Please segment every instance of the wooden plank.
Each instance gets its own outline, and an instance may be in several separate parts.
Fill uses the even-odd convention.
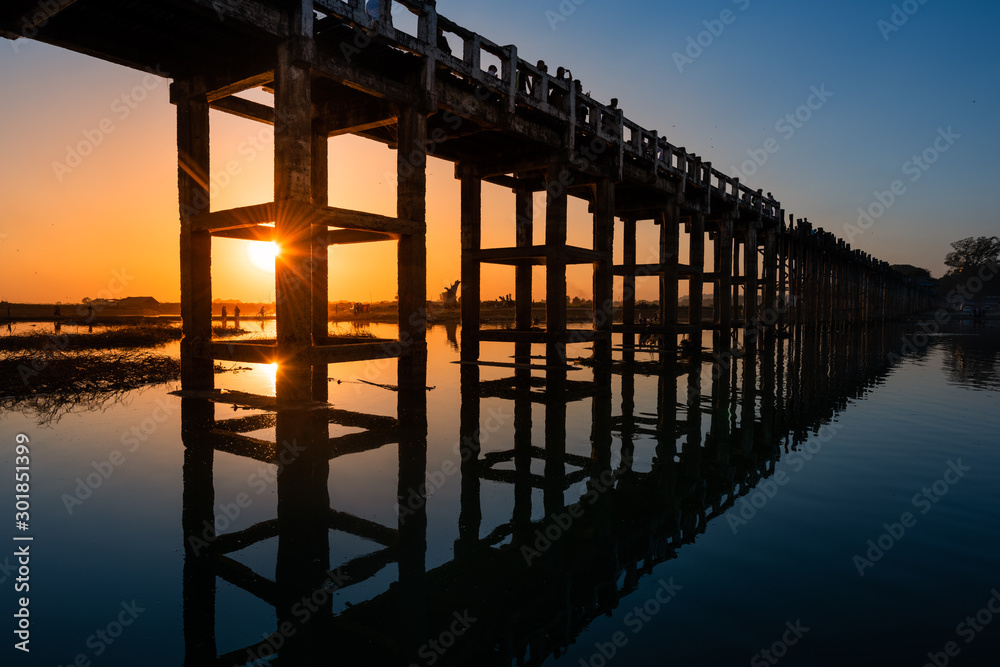
[[[395,234],[419,234],[425,232],[425,225],[416,221],[407,220],[358,211],[298,202],[282,202],[281,211],[288,211],[288,215],[308,219],[314,224],[324,224],[328,227]],[[274,201],[262,204],[258,204],[199,214],[192,219],[193,230],[216,232],[223,230],[251,227],[276,221],[279,208]]]
[[[276,241],[276,231],[274,225],[262,225],[264,224],[250,227],[245,227],[233,229],[225,229],[212,232],[213,237],[229,238],[252,241],[271,242]]]
[[[224,230],[236,229],[256,226],[265,223],[273,223],[276,218],[276,208],[273,202],[268,203],[246,206],[212,212],[204,212],[192,219],[192,231],[208,231],[213,233]]]
[[[310,351],[311,359],[313,364],[337,363],[399,357],[407,347],[397,341],[386,343],[362,343],[313,346]]]
[[[453,361],[452,364],[467,365],[473,365],[489,367],[511,368],[516,369],[551,370],[561,370],[565,371],[576,370],[582,370],[582,368],[568,364],[555,367],[543,364],[531,364],[503,362],[479,361]]]
[[[331,230],[326,233],[327,245],[341,245],[376,242],[391,240],[398,240],[402,235],[397,233],[381,232],[374,232],[358,230]]]
[[[275,117],[274,109],[265,105],[238,97],[232,96],[227,96],[210,102],[210,107],[244,119],[253,120],[273,126]]]

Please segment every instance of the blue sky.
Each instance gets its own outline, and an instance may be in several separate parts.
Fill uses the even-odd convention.
[[[998,6],[966,0],[805,2],[750,0],[621,3],[608,0],[438,0],[438,12],[500,44],[517,43],[520,57],[566,66],[599,101],[617,97],[627,117],[712,162],[716,168],[775,195],[788,211],[851,240],[852,244],[888,262],[921,265],[940,277],[949,243],[965,237],[998,233],[994,201],[1000,186],[1000,117]],[[103,288],[114,271],[130,266],[141,269],[127,292],[176,300],[177,238],[174,109],[167,101],[167,83],[152,86],[124,119],[112,104],[147,81],[142,73],[34,43],[0,41],[0,146],[0,171],[6,210],[0,225],[0,298],[16,300],[74,300]],[[89,130],[108,117],[116,126],[79,168],[59,179],[51,167]],[[213,164],[221,164],[252,131],[213,116]],[[859,209],[879,212],[879,193],[890,190],[895,180],[901,192],[867,230],[855,229]],[[457,206],[440,214],[439,242],[457,247]],[[258,160],[245,169],[253,187],[266,192],[271,180],[269,160]],[[458,195],[450,168],[434,166],[430,187]],[[377,210],[389,197],[370,204],[351,201],[352,189],[334,190],[332,204]],[[103,220],[102,243],[93,248],[81,218]],[[429,295],[456,277],[431,267]],[[381,146],[373,152],[379,181],[391,156]],[[936,161],[914,173],[911,159],[926,153]],[[175,278],[166,289],[156,276],[168,272]],[[248,298],[265,298],[267,289],[257,286]],[[59,278],[58,269],[73,273],[73,282]],[[792,127],[786,115],[808,119]]]

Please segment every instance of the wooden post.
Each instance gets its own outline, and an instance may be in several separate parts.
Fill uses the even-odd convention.
[[[757,249],[757,225],[761,223],[757,220],[747,221],[745,233],[744,250],[744,289],[743,312],[744,328],[749,330],[756,327],[757,314],[758,272]]]
[[[515,295],[516,329],[527,330],[532,326],[532,287],[533,267],[529,262],[518,263],[515,269]],[[533,243],[533,193],[528,187],[519,187],[515,190],[516,208],[516,247],[530,247]]]
[[[715,295],[717,322],[723,333],[728,337],[728,332],[732,327],[732,317],[733,253],[733,219],[731,215],[726,215],[719,223],[719,232],[715,262],[715,269],[717,276]]]
[[[290,40],[279,45],[275,78],[274,193],[277,206],[276,235],[282,250],[276,261],[275,280],[277,344],[279,357],[276,386],[278,402],[289,403],[308,401],[312,392],[308,352],[312,342],[312,270],[311,221],[290,204],[299,203],[309,204],[312,200],[312,145],[311,77],[308,66],[297,60],[297,42]]]
[[[636,221],[630,218],[624,220],[623,237],[623,257],[624,265],[622,312],[623,325],[627,327],[635,324],[636,286],[636,252],[637,238]],[[627,349],[634,348],[635,342],[635,335],[629,331],[623,334],[623,347]]]
[[[180,267],[181,307],[183,338],[181,344],[181,372],[182,388],[192,390],[212,389],[214,385],[213,359],[195,357],[195,348],[198,342],[211,340],[212,295],[211,280],[211,236],[208,231],[192,231],[192,219],[197,215],[210,210],[209,187],[209,107],[206,97],[180,100],[177,105],[178,182],[181,230],[180,237]]]
[[[329,327],[329,249],[327,228],[325,223],[311,225],[311,283],[312,305],[312,341],[314,345],[323,345],[327,342]],[[312,136],[312,200],[315,205],[328,206],[328,138],[325,132],[314,132]],[[327,364],[320,364],[312,366],[313,393],[312,400],[325,402],[329,396]]]
[[[763,281],[763,293],[762,308],[763,324],[770,327],[777,321],[778,313],[777,295],[778,283],[777,273],[778,265],[777,230],[772,226],[763,231],[764,238]]]
[[[312,226],[312,318],[313,344],[322,345],[328,336],[329,271],[328,262],[329,246],[327,242],[327,230],[325,224]],[[328,206],[328,138],[325,133],[320,132],[312,134],[312,202],[319,206]]]
[[[462,249],[461,268],[461,287],[462,291],[461,306],[462,331],[461,338],[461,356],[463,360],[474,361],[479,359],[479,339],[481,288],[481,264],[476,254],[481,248],[481,182],[478,176],[464,170],[460,175],[461,185],[461,245]]]
[[[788,310],[787,288],[788,276],[788,238],[781,227],[775,230],[777,249],[776,259],[777,263],[777,289],[775,302],[776,312],[776,321],[779,329],[783,329],[786,323],[786,314]]]
[[[406,107],[400,109],[398,118],[397,179],[397,217],[424,224],[426,221],[426,172],[427,128],[426,115],[421,109]],[[404,235],[398,242],[398,305],[400,340],[404,343],[422,344],[426,337],[426,232],[422,232]]]
[[[561,366],[565,364],[565,346],[564,337],[567,319],[567,280],[566,276],[567,258],[567,191],[562,182],[561,175],[566,167],[557,163],[551,163],[547,170],[546,223],[545,245],[546,249],[546,303],[547,335],[547,361],[550,366]]]
[[[596,252],[605,253],[605,258],[594,263],[593,293],[594,313],[594,330],[607,333],[608,337],[604,343],[608,348],[607,352],[610,356],[610,334],[612,330],[612,319],[614,310],[613,297],[614,268],[613,263],[614,211],[615,185],[610,179],[602,178],[596,184],[593,232],[594,237],[593,248]]]
[[[696,345],[700,345],[701,337],[704,280],[705,230],[705,215],[700,212],[695,212],[692,219],[690,237],[689,265],[696,272],[691,275],[689,282],[689,324],[696,326],[698,330],[693,334],[691,339]]]
[[[679,243],[679,206],[675,200],[657,213],[660,227],[660,263],[661,267],[660,282],[660,325],[666,327],[664,343],[668,351],[676,347],[676,327],[678,323],[678,289],[679,273],[678,269]]]

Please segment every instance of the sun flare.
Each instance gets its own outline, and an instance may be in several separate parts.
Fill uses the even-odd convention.
[[[258,242],[254,241],[249,243],[247,249],[247,254],[252,264],[257,268],[266,272],[273,273],[275,268],[275,260],[280,252],[280,248],[276,242]]]

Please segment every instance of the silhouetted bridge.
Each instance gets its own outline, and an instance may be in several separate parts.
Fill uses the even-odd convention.
[[[628,345],[639,328],[635,321],[635,279],[647,275],[659,280],[658,332],[671,350],[678,334],[696,334],[707,325],[718,329],[829,325],[886,319],[915,310],[923,301],[915,285],[881,262],[807,223],[787,221],[779,202],[714,169],[708,161],[626,118],[621,110],[587,96],[572,80],[560,79],[522,58],[514,45],[500,45],[437,14],[435,2],[379,0],[376,20],[358,0],[11,0],[0,11],[0,33],[9,38],[26,37],[172,78],[171,101],[176,105],[181,224],[181,278],[185,386],[211,387],[213,359],[284,362],[279,385],[309,365],[398,354],[423,338],[426,291],[426,155],[453,161],[461,184],[463,357],[475,361],[480,339],[547,343],[552,362],[564,357],[566,343],[606,340],[617,329]],[[328,245],[396,240],[397,244],[400,345],[367,345],[327,337]],[[211,237],[280,241],[283,251],[276,268],[277,341],[224,347],[211,341]],[[210,198],[209,109],[275,126],[275,184],[272,202],[213,212]],[[397,147],[397,216],[389,217],[327,205],[328,137],[350,133]],[[479,331],[480,274],[483,263],[515,266],[517,327],[506,331]],[[516,246],[504,248],[481,247],[482,181],[509,187],[516,193]],[[566,267],[575,264],[593,265],[595,316],[591,332],[566,332]],[[567,197],[588,200],[593,217],[593,246],[584,248],[567,245]],[[546,327],[531,326],[531,272],[545,267]],[[659,226],[659,247],[648,257],[637,257],[636,224],[648,220]],[[614,275],[622,276],[623,323],[613,323]],[[623,264],[612,262],[615,218],[624,226]],[[703,291],[711,284],[714,295],[714,321],[702,322]],[[254,87],[274,92],[273,106],[238,96]],[[687,322],[678,319],[679,286],[686,281],[690,304]],[[545,216],[535,216],[532,193],[546,191]],[[544,245],[532,241],[535,217],[544,217]],[[293,387],[310,385],[292,380],[280,399],[305,400]],[[706,261],[706,233],[711,244],[710,263]],[[688,260],[680,262],[682,240]]]
[[[882,323],[925,305],[915,285],[867,254],[785,212],[779,202],[712,168],[711,163],[521,58],[515,46],[501,46],[436,14],[435,2],[380,0],[377,21],[355,0],[8,0],[0,11],[0,35],[29,38],[169,77],[177,116],[182,318],[182,431],[185,447],[185,631],[189,664],[241,664],[278,642],[281,661],[297,665],[325,663],[324,652],[406,661],[475,593],[489,605],[465,642],[442,658],[459,665],[467,658],[539,662],[633,588],[640,574],[671,555],[773,468],[782,446],[795,445],[884,372],[888,337]],[[430,155],[454,162],[461,185],[462,373],[462,505],[455,563],[426,569],[426,510],[421,504],[391,528],[331,509],[327,488],[331,459],[395,444],[399,451],[398,503],[402,506],[427,477],[426,345],[426,158]],[[399,336],[393,341],[329,337],[327,320],[329,245],[390,241],[398,246]],[[224,344],[212,340],[212,237],[281,242],[275,275],[277,340]],[[226,210],[211,209],[210,109],[274,126],[275,186],[271,202]],[[396,216],[385,216],[328,205],[328,139],[341,134],[356,134],[397,148]],[[213,456],[218,450],[278,463],[278,517],[236,534],[215,534]],[[294,611],[304,596],[328,589],[330,529],[364,537],[383,548],[340,566],[358,583],[395,562],[399,576],[388,592],[334,615],[328,599],[303,624]],[[398,356],[398,413],[394,418],[338,412],[328,406],[328,363]],[[278,624],[270,640],[218,657],[215,639],[215,589],[219,575],[275,606]],[[584,508],[583,517],[529,568],[518,548],[546,525],[531,521],[531,491],[542,488],[546,518],[568,508],[564,493],[573,483],[597,484],[608,472],[616,437],[623,461],[611,487]],[[516,324],[506,330],[480,330],[481,265],[514,266]],[[279,363],[274,398],[214,393],[215,359]],[[515,246],[482,248],[482,182],[498,184],[514,191]],[[515,401],[514,450],[481,453],[477,436],[482,396]],[[657,415],[635,415],[635,335],[659,334]],[[679,335],[699,344],[707,327],[739,349],[718,359],[710,400],[702,401],[700,359],[677,359]],[[593,267],[594,326],[581,330],[567,327],[567,267],[579,264]],[[481,537],[480,481],[510,483],[516,496],[513,520]],[[592,400],[591,456],[566,452],[566,400]],[[514,342],[513,378],[479,386],[480,341]],[[255,573],[229,554],[277,535],[278,555],[274,581]],[[590,248],[568,245],[568,197],[587,200],[594,230]],[[592,343],[593,378],[581,384],[566,378],[567,344]],[[657,325],[637,323],[636,286],[646,276],[660,284]],[[658,460],[649,473],[635,473],[627,466],[638,435],[654,437]],[[546,326],[531,322],[532,271],[545,271]],[[215,420],[213,402],[236,401],[261,413],[236,420]],[[638,224],[651,222],[659,228],[657,248],[640,258],[637,245]],[[545,402],[544,447],[532,446],[531,403]],[[622,373],[622,411],[612,417],[611,374]],[[284,463],[278,443],[308,443],[307,451]],[[274,93],[271,106],[238,95],[256,87]],[[359,434],[330,438],[330,422],[362,429]],[[615,223],[623,226],[622,264],[614,263]],[[819,327],[847,331],[835,342],[809,333]],[[532,363],[531,344],[546,345],[545,365]],[[703,321],[703,295],[711,288],[714,316]],[[702,442],[700,419],[710,409],[713,427]],[[691,304],[682,320],[678,301],[684,283]],[[613,367],[612,335],[621,335],[621,357]],[[274,442],[245,435],[274,426]],[[766,393],[758,410],[753,397],[758,375]],[[688,382],[678,418],[678,377]],[[546,192],[544,211],[533,210],[536,192]],[[532,458],[544,460],[544,474],[531,473]],[[536,217],[545,243],[534,242]]]

